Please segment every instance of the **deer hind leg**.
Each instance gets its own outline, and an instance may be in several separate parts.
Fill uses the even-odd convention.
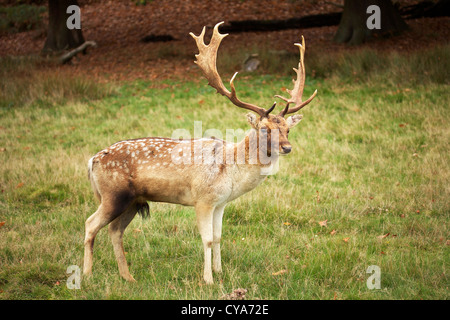
[[[216,272],[222,272],[221,262],[220,243],[222,231],[222,221],[225,205],[223,205],[215,208],[213,215],[213,270]]]
[[[204,271],[203,275],[204,281],[208,284],[213,284],[213,280],[211,264],[211,260],[212,256],[211,253],[211,249],[213,242],[213,213],[215,208],[211,206],[203,204],[199,204],[195,206],[197,221],[197,225],[202,239],[204,251]]]
[[[95,238],[99,230],[101,229],[112,221],[125,211],[130,204],[132,200],[122,197],[110,197],[115,200],[109,200],[103,196],[102,202],[95,213],[86,220],[85,227],[85,235],[84,244],[85,248],[83,273],[86,275],[92,274],[93,256],[93,247]]]
[[[136,204],[133,204],[123,213],[113,221],[109,225],[109,234],[113,245],[114,251],[118,265],[119,269],[119,274],[126,280],[131,282],[135,282],[135,280],[131,274],[130,275],[125,255],[123,245],[123,235],[126,228],[135,216],[138,210]]]

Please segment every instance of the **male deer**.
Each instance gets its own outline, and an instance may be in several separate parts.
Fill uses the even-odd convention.
[[[212,87],[238,107],[252,111],[247,116],[252,129],[241,142],[232,143],[212,138],[206,139],[179,140],[155,137],[121,141],[99,152],[89,160],[88,167],[89,178],[95,195],[101,203],[96,212],[86,220],[85,235],[84,274],[88,275],[92,273],[94,239],[99,230],[109,224],[109,232],[118,264],[120,275],[126,280],[135,281],[129,272],[123,249],[123,232],[138,212],[144,215],[149,213],[148,201],[172,203],[195,207],[197,224],[202,239],[204,251],[204,269],[203,278],[207,284],[213,283],[212,268],[217,272],[221,272],[220,244],[222,228],[222,218],[226,204],[253,189],[267,177],[261,171],[278,160],[278,156],[291,153],[291,145],[288,140],[289,129],[300,122],[302,115],[285,116],[296,112],[308,104],[316,95],[317,89],[310,98],[302,102],[302,96],[305,79],[304,58],[305,44],[294,44],[300,48],[300,60],[298,69],[294,69],[297,75],[293,90],[287,90],[291,98],[276,96],[287,103],[284,109],[277,115],[270,114],[276,105],[266,109],[238,100],[233,82],[236,74],[230,80],[231,92],[224,86],[216,68],[217,49],[226,34],[220,34],[218,29],[222,21],[214,27],[212,38],[209,45],[204,44],[205,27],[199,36],[189,33],[195,39],[199,52],[195,61]],[[265,154],[272,157],[272,163],[263,163],[260,156],[252,157],[250,150],[256,146],[259,155]],[[196,161],[179,161],[187,157]],[[239,154],[245,154],[239,162]],[[212,252],[214,261],[211,266]],[[273,145],[279,146],[274,150]]]

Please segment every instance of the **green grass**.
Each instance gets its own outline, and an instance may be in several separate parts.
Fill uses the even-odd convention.
[[[81,290],[68,290],[66,268],[71,265],[82,266],[84,222],[97,208],[86,174],[87,160],[99,150],[119,140],[147,136],[170,136],[174,129],[185,128],[193,134],[193,120],[202,121],[202,129],[248,129],[244,113],[206,86],[206,81],[194,82],[168,80],[156,82],[140,81],[119,84],[99,85],[88,79],[54,75],[45,85],[35,81],[43,70],[24,67],[25,76],[18,75],[8,59],[2,59],[0,118],[0,221],[6,222],[0,229],[0,299],[218,299],[238,288],[245,288],[249,299],[449,299],[449,227],[449,85],[446,77],[449,46],[416,55],[391,55],[387,57],[366,51],[351,56],[338,56],[346,64],[324,71],[318,69],[324,61],[314,56],[311,68],[317,68],[316,78],[308,77],[305,97],[318,88],[318,98],[303,111],[304,119],[290,134],[293,153],[282,159],[279,172],[253,191],[229,204],[225,210],[222,246],[223,275],[215,275],[215,285],[202,285],[203,251],[192,208],[151,202],[150,219],[135,218],[125,233],[125,249],[131,272],[138,282],[133,285],[120,279],[108,233],[103,229],[97,237],[94,252],[94,276],[81,282]],[[236,85],[242,99],[268,107],[282,88],[290,86],[290,76],[260,74],[238,77]],[[366,268],[377,264],[381,270],[381,290],[368,290]],[[374,59],[384,59],[389,68],[379,69],[367,64]],[[431,71],[425,76],[420,66],[425,60]],[[45,95],[46,90],[52,90],[51,98]],[[327,227],[318,225],[326,219]],[[288,271],[278,275],[272,274],[282,270]],[[25,66],[35,66],[29,60]]]

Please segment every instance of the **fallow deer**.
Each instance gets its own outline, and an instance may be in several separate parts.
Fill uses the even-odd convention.
[[[86,220],[85,235],[84,274],[88,275],[92,273],[94,239],[99,230],[109,224],[109,231],[120,274],[126,280],[135,281],[129,272],[123,248],[123,234],[125,229],[137,213],[144,215],[149,213],[148,201],[178,204],[195,207],[197,224],[203,244],[204,252],[204,266],[203,279],[208,284],[213,283],[212,268],[217,272],[221,272],[220,244],[222,229],[222,218],[226,204],[253,189],[267,177],[263,171],[278,160],[278,155],[285,155],[291,152],[291,145],[288,140],[289,129],[298,124],[302,115],[285,116],[296,112],[308,104],[315,97],[317,90],[305,101],[301,101],[305,79],[304,57],[305,44],[302,36],[302,44],[294,44],[300,48],[300,60],[298,69],[293,68],[297,75],[293,89],[287,91],[291,97],[275,96],[287,102],[285,108],[277,115],[270,114],[276,105],[266,109],[242,101],[237,98],[234,85],[235,73],[230,82],[231,92],[225,87],[218,73],[216,65],[217,51],[222,39],[228,34],[220,34],[218,29],[222,22],[215,25],[209,46],[204,43],[205,27],[199,36],[189,33],[195,40],[199,51],[195,61],[212,87],[238,107],[253,111],[246,116],[252,128],[241,142],[233,143],[211,138],[186,140],[155,137],[120,141],[99,152],[88,161],[88,174],[95,196],[101,201],[97,211]],[[265,154],[271,157],[271,163],[263,162],[261,155]],[[252,156],[250,150],[256,146],[258,153],[256,157]],[[181,161],[187,157],[192,161]],[[244,155],[239,162],[239,154]]]

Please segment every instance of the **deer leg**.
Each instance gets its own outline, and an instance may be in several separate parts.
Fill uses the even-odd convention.
[[[204,281],[208,284],[213,284],[213,279],[211,265],[211,249],[213,241],[213,217],[214,207],[209,205],[199,204],[195,206],[197,221],[197,225],[202,239],[204,250]]]
[[[213,216],[213,270],[216,272],[222,272],[221,262],[220,243],[222,231],[222,221],[225,205],[219,206],[215,208]]]
[[[84,263],[83,272],[86,276],[92,274],[93,256],[93,247],[95,238],[99,230],[108,224],[116,218],[122,213],[123,213],[130,203],[131,202],[121,198],[114,198],[115,200],[111,201],[105,198],[102,198],[102,202],[96,212],[89,217],[86,221],[85,226],[85,235],[84,244],[85,248],[84,257]]]
[[[124,250],[123,245],[123,235],[126,228],[133,219],[137,213],[137,209],[135,205],[132,205],[123,213],[113,221],[109,225],[109,234],[113,245],[114,251],[118,265],[119,269],[119,274],[126,280],[131,282],[135,282],[135,280],[129,272]]]

